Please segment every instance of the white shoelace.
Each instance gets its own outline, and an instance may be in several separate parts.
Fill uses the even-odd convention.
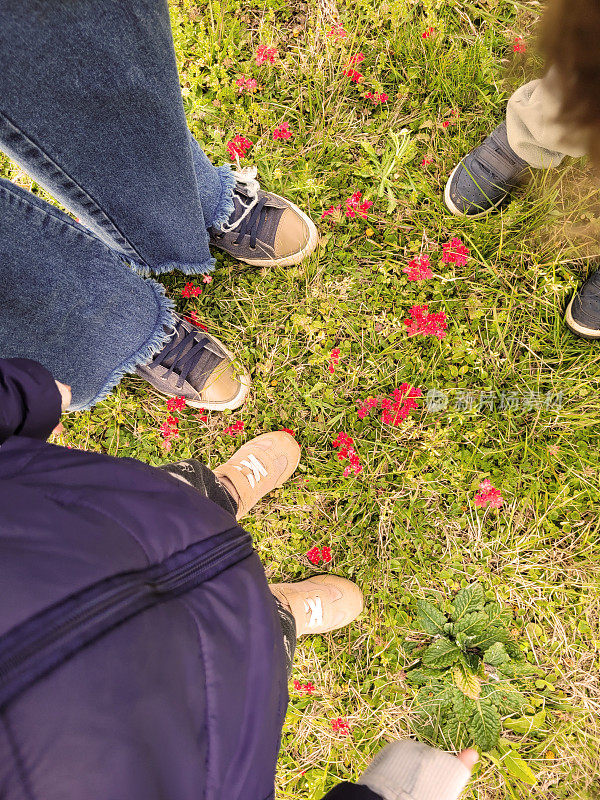
[[[323,612],[321,600],[317,595],[314,599],[308,598],[304,601],[304,608],[307,614],[310,610],[311,615],[308,624],[309,628],[318,626],[323,624]]]
[[[251,453],[250,453],[247,460],[241,460],[240,464],[252,471],[245,475],[249,482],[252,489],[260,481],[261,477],[266,477],[268,473],[262,463]],[[244,474],[242,466],[234,465],[234,468]]]
[[[226,233],[233,232],[249,214],[258,202],[258,193],[260,185],[257,179],[257,167],[247,167],[241,168],[238,155],[236,155],[238,170],[233,171],[237,184],[241,184],[245,189],[249,198],[249,204],[243,203],[245,209],[241,216],[233,223],[224,223],[221,227],[221,232]]]

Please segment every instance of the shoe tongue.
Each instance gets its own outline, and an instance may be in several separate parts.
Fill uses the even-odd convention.
[[[162,362],[165,367],[170,368],[176,360],[181,361],[189,352],[194,347],[204,338],[208,339],[207,346],[199,356],[198,363],[189,371],[186,379],[194,388],[199,387],[203,387],[206,382],[207,377],[215,368],[214,362],[218,359],[222,360],[225,356],[220,354],[217,356],[216,352],[218,348],[212,345],[209,338],[204,335],[202,331],[198,331],[197,335],[186,344],[182,351],[177,351],[177,355],[171,354]],[[175,336],[169,341],[167,346],[175,348],[194,328],[188,329],[181,321],[175,328],[176,332]],[[208,361],[211,365],[207,375],[207,369],[206,349],[208,349],[211,354]]]

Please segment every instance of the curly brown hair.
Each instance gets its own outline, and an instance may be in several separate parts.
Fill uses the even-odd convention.
[[[596,163],[600,165],[600,0],[551,0],[542,22],[540,44],[546,58],[548,67],[555,66],[563,101],[560,118],[568,127],[580,129],[587,141],[588,151]]]

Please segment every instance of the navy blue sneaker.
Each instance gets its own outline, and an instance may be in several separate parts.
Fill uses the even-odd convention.
[[[444,198],[445,204],[454,215],[465,216],[474,218],[483,216],[498,208],[524,179],[529,169],[529,165],[515,154],[508,142],[505,122],[503,122],[474,150],[461,161],[452,172],[445,187]]]
[[[594,340],[600,339],[600,269],[592,274],[577,291],[568,305],[565,316],[565,323],[572,332],[585,339]]]

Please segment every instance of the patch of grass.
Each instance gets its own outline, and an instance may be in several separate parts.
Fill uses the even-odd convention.
[[[334,635],[300,641],[294,677],[316,684],[316,695],[302,698],[294,689],[283,736],[278,782],[281,800],[318,798],[339,780],[354,779],[384,742],[413,734],[420,710],[404,673],[411,661],[401,644],[416,636],[416,599],[448,596],[476,580],[511,610],[513,633],[544,678],[532,685],[530,715],[545,710],[536,729],[509,731],[504,737],[538,776],[533,788],[511,775],[504,758],[484,755],[466,796],[474,799],[600,797],[598,654],[600,645],[598,586],[600,453],[598,449],[600,348],[573,338],[561,322],[565,303],[584,273],[595,250],[589,196],[575,189],[583,165],[540,176],[501,213],[475,222],[450,217],[441,196],[449,170],[501,120],[509,91],[536,68],[535,57],[512,56],[513,36],[526,34],[535,20],[535,5],[498,0],[459,4],[442,0],[390,0],[374,5],[363,0],[337,8],[334,1],[262,0],[257,6],[234,0],[170,3],[187,118],[194,133],[214,162],[228,161],[225,145],[238,132],[255,142],[245,163],[256,163],[264,186],[295,201],[315,217],[358,191],[375,204],[366,219],[321,222],[322,242],[314,257],[296,269],[254,270],[219,255],[214,280],[198,299],[181,299],[185,276],[167,275],[162,281],[183,312],[194,310],[252,371],[253,391],[247,406],[231,415],[211,413],[204,424],[190,410],[181,413],[181,434],[168,459],[203,454],[213,467],[231,455],[238,442],[221,433],[228,421],[243,418],[247,437],[282,426],[294,429],[304,451],[297,475],[246,520],[271,579],[297,579],[316,571],[304,555],[314,544],[331,546],[334,557],[329,569],[358,581],[366,594],[366,611],[357,623]],[[61,443],[157,463],[165,461],[158,428],[167,416],[165,401],[138,379],[129,377],[94,411],[67,417]],[[428,413],[425,402],[398,428],[383,424],[375,413],[361,421],[355,411],[365,397],[387,395],[403,382],[448,395],[447,409]],[[448,314],[446,339],[407,338],[403,321],[412,305]],[[330,443],[340,430],[352,435],[365,471],[347,479]],[[502,491],[506,502],[499,512],[474,507],[474,492],[485,477]],[[435,278],[410,284],[401,270],[420,251],[430,255]],[[441,263],[441,243],[460,236],[472,252],[465,267]],[[341,75],[351,53],[363,51],[365,83],[357,86]],[[278,47],[280,56],[275,66],[256,67],[253,55],[258,44]],[[14,166],[0,156],[0,173],[50,199]],[[234,82],[242,74],[258,80],[258,92],[239,97]],[[295,134],[289,142],[274,142],[271,132],[285,120]],[[339,18],[350,36],[338,44],[325,34]],[[333,732],[330,720],[341,716],[350,723],[351,736]],[[362,97],[367,89],[390,96],[378,107]],[[327,368],[331,348],[340,347],[340,362],[332,375]],[[487,404],[470,403],[468,393],[489,398]],[[587,239],[573,238],[583,220]]]

